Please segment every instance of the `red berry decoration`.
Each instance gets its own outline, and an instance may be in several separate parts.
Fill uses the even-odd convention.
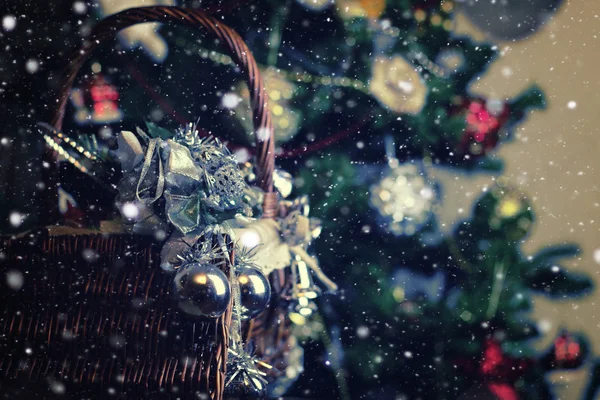
[[[530,367],[531,363],[529,360],[510,357],[504,353],[499,342],[493,339],[487,339],[484,345],[484,349],[482,358],[480,362],[479,369],[480,374],[487,380],[491,380],[499,382],[513,382],[520,378],[526,370]]]
[[[468,100],[461,108],[465,113],[466,128],[459,145],[459,153],[475,157],[482,156],[497,146],[500,136],[500,131],[506,123],[510,114],[506,103],[491,102],[480,99]]]
[[[564,333],[555,339],[553,349],[554,363],[556,368],[564,368],[569,369],[578,367],[583,363],[584,353],[582,346],[573,336],[568,333]]]

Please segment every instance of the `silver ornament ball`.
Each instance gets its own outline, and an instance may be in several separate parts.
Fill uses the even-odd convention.
[[[264,310],[270,300],[271,290],[269,282],[265,275],[258,269],[243,265],[237,268],[237,278],[240,290],[241,304],[243,308],[243,315],[247,318],[252,318],[256,316],[262,311]]]
[[[176,275],[174,280],[176,293],[179,298],[179,305],[182,310],[191,315],[215,318],[223,314],[226,310],[230,302],[231,296],[230,284],[225,274],[218,268],[212,265],[196,263],[191,263],[181,267],[180,271]]]

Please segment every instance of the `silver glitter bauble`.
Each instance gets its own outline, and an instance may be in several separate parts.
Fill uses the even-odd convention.
[[[426,224],[431,218],[438,196],[436,185],[426,178],[426,174],[415,165],[410,163],[404,164],[398,164],[394,162],[389,167],[379,182],[371,187],[371,196],[370,200],[371,206],[378,211],[381,224],[388,231],[396,235],[412,235]]]
[[[230,302],[231,296],[230,284],[226,276],[219,268],[208,264],[191,263],[181,267],[180,271],[176,275],[174,280],[176,291],[179,301],[180,308],[187,313],[192,315],[215,318],[223,314],[227,308]]]
[[[267,305],[270,299],[271,291],[269,281],[263,273],[257,269],[246,265],[242,265],[238,267],[236,275],[239,284],[242,310],[242,315],[247,318],[252,318],[259,314]]]

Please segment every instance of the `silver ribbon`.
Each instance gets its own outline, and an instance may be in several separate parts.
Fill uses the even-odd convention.
[[[165,180],[163,164],[160,155],[157,151],[158,175],[158,179],[154,197],[150,198],[151,199],[145,198],[143,199],[140,195],[140,187],[142,184],[150,169],[153,158],[158,145],[161,140],[160,138],[155,138],[150,140],[145,156],[144,161],[138,182],[136,188],[136,199],[147,204],[151,204],[158,200],[163,194],[165,184]]]
[[[180,231],[185,234],[189,233],[197,229],[202,222],[201,217],[202,206],[201,201],[203,197],[205,197],[203,189],[203,173],[195,164],[188,148],[169,139],[168,144],[169,153],[166,164],[166,180],[164,196],[166,200],[166,212],[168,220],[172,224]]]
[[[195,164],[188,148],[172,140],[165,141],[159,138],[148,139],[148,145],[144,150],[143,162],[136,166],[132,164],[133,155],[141,151],[141,147],[136,151],[131,150],[140,146],[136,138],[129,135],[121,140],[119,151],[122,155],[122,163],[124,171],[131,177],[121,182],[125,185],[120,189],[123,201],[132,201],[131,196],[149,207],[163,196],[166,200],[165,211],[168,221],[184,234],[189,233],[199,228],[202,222],[201,212],[202,208],[201,200],[206,197],[203,188],[203,171]],[[144,226],[150,224],[156,224],[156,219],[151,221],[143,220],[136,222],[136,229],[151,230],[152,226]],[[154,191],[153,195],[147,196],[150,190]],[[133,181],[131,174],[137,175]],[[131,182],[132,186],[128,186],[126,182]]]

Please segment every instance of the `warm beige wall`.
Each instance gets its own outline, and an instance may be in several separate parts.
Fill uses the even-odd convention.
[[[559,302],[543,299],[535,300],[537,317],[549,323],[549,329],[540,343],[540,347],[546,347],[561,327],[585,331],[593,343],[596,354],[600,356],[600,264],[594,258],[594,251],[600,248],[600,0],[571,0],[565,2],[552,21],[534,35],[522,41],[513,43],[499,43],[502,54],[473,88],[474,92],[497,98],[513,97],[533,82],[539,84],[547,95],[548,107],[546,111],[533,113],[520,128],[514,141],[501,147],[499,154],[506,163],[505,174],[514,182],[519,183],[532,200],[537,216],[535,227],[525,246],[526,252],[532,252],[546,244],[566,241],[579,243],[583,249],[582,257],[567,265],[573,269],[584,271],[596,278],[598,288],[592,295],[585,298]],[[448,224],[461,216],[458,210],[464,208],[464,213],[469,212],[473,199],[478,196],[482,187],[493,179],[488,176],[460,176],[456,178],[450,173],[444,171],[435,173],[443,182],[446,198],[440,218]],[[560,387],[556,389],[563,399],[577,399],[582,387],[587,381],[586,371],[554,374],[552,378]],[[459,16],[457,30],[481,38],[485,38],[464,18]],[[567,104],[574,100],[577,104],[576,109],[568,109]]]

